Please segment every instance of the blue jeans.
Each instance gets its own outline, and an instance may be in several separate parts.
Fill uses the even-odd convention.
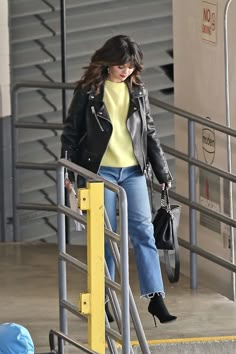
[[[153,226],[151,222],[151,212],[148,191],[145,177],[142,173],[139,166],[135,166],[124,168],[120,168],[106,167],[102,166],[99,170],[98,174],[111,182],[121,186],[126,191],[128,204],[128,222],[129,234],[134,250],[135,258],[138,272],[141,296],[146,297],[151,294],[157,292],[164,293],[163,283],[158,252],[156,248],[153,233]],[[105,188],[105,205],[111,225],[113,231],[116,232],[117,225],[116,220],[116,194]],[[110,274],[113,280],[115,275],[115,266],[108,239],[105,243],[105,257]]]

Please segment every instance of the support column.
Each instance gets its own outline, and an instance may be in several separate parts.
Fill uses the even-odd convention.
[[[88,293],[80,294],[80,312],[88,315],[88,339],[90,348],[95,351],[101,354],[105,354],[105,317],[104,310],[105,290],[104,251],[104,182],[92,182],[87,181],[87,188],[79,189],[79,208],[82,210],[87,211],[87,255],[88,277],[87,281]]]
[[[11,113],[10,94],[10,65],[9,42],[8,4],[8,0],[0,0],[0,44],[1,42],[0,51],[0,79],[1,77],[0,86],[0,197],[0,241],[13,241],[12,215],[12,182],[11,149],[11,124],[10,117]]]

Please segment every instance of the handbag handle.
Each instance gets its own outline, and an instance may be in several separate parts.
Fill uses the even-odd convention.
[[[167,210],[171,210],[170,203],[169,195],[167,185],[166,187],[166,184],[164,188],[162,188],[161,195],[161,203],[160,203],[162,208],[167,208]]]

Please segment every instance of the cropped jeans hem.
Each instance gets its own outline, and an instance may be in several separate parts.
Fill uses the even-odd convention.
[[[140,298],[143,299],[152,299],[155,295],[156,293],[164,298],[165,298],[165,292],[161,292],[158,291],[144,295],[141,295]]]

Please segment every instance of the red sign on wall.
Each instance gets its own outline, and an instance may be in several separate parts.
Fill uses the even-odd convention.
[[[213,2],[207,1],[202,0],[201,17],[202,17],[201,22],[201,36],[202,40],[216,44],[217,40],[217,4]]]

